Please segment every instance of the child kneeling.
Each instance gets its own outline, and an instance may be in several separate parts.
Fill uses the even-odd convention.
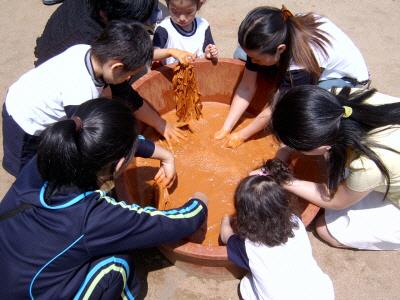
[[[225,216],[222,221],[221,232],[221,239],[227,246],[229,260],[250,272],[240,281],[240,294],[243,299],[299,299],[312,300],[334,299],[334,292],[332,283],[328,275],[322,271],[313,257],[310,243],[304,226],[300,219],[291,212],[288,193],[280,186],[291,179],[291,173],[281,160],[269,160],[265,165],[262,173],[244,178],[240,183],[235,192],[236,223],[235,234],[232,228],[229,217]]]

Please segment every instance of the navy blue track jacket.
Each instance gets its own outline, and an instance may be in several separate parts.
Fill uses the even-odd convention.
[[[101,191],[82,191],[72,187],[59,192],[48,201],[44,200],[43,195],[46,187],[36,167],[37,162],[34,158],[24,168],[0,204],[0,216],[24,203],[34,206],[0,222],[0,299],[72,299],[85,289],[94,259],[127,252],[128,250],[155,246],[167,242],[174,242],[192,234],[203,222],[207,215],[207,208],[201,200],[191,199],[182,207],[167,211],[160,211],[150,207],[142,208],[135,204],[129,205],[124,202],[118,202]]]

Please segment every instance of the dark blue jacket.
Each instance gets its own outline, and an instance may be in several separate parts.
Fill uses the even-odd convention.
[[[182,207],[167,211],[160,211],[150,207],[142,208],[134,204],[130,206],[124,202],[118,202],[101,191],[82,191],[73,186],[59,192],[46,202],[43,197],[46,186],[38,172],[34,158],[24,168],[0,204],[0,216],[24,203],[34,206],[0,222],[0,299],[72,299],[82,285],[94,259],[128,251],[128,250],[155,246],[167,242],[177,241],[192,234],[206,220],[207,208],[201,200],[191,199]]]

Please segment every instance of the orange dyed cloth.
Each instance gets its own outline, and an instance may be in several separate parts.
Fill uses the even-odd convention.
[[[174,76],[172,80],[173,87],[174,93],[174,98],[176,105],[176,114],[178,118],[178,122],[187,122],[193,119],[198,120],[201,116],[202,104],[200,101],[200,93],[198,89],[198,86],[194,71],[193,65],[187,64],[178,64],[174,71]]]

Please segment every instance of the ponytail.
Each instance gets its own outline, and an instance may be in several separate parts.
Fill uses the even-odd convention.
[[[349,158],[348,153],[349,148],[357,155],[364,155],[374,162],[387,181],[386,195],[390,187],[390,176],[386,167],[371,147],[379,148],[397,152],[387,146],[375,143],[368,138],[371,130],[389,125],[400,124],[400,103],[395,103],[375,106],[363,103],[377,91],[375,89],[350,93],[350,88],[343,88],[340,93],[330,92],[316,86],[300,86],[291,89],[279,99],[272,113],[271,126],[273,133],[286,145],[299,151],[310,151],[324,145],[331,146],[328,162],[328,187],[332,197],[344,178],[345,167]]]
[[[254,51],[258,51],[264,54],[275,54],[279,45],[282,44],[286,45],[286,49],[281,55],[278,66],[280,79],[282,80],[288,71],[291,60],[296,64],[302,67],[312,75],[316,82],[320,76],[321,70],[310,45],[321,51],[324,55],[328,55],[325,49],[326,44],[330,44],[325,32],[318,28],[322,23],[319,17],[311,13],[300,16],[295,16],[284,6],[280,9],[271,7],[263,6],[250,11],[240,25],[238,33],[238,41],[242,48]]]
[[[49,191],[55,190],[60,187],[73,185],[85,190],[98,188],[97,177],[100,171],[107,167],[111,170],[120,159],[125,157],[128,162],[134,150],[134,143],[136,139],[136,128],[135,121],[130,109],[121,102],[104,98],[99,98],[86,102],[78,107],[73,118],[55,123],[43,132],[38,150],[38,168],[44,180],[49,182]]]

